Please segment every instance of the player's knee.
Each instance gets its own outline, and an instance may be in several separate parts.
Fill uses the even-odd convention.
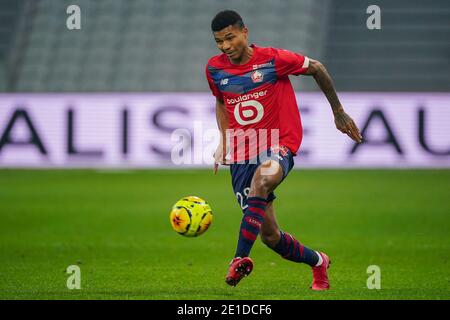
[[[261,235],[261,239],[264,244],[272,248],[274,248],[278,243],[280,239],[280,235],[279,232],[277,232],[263,233],[262,231]]]
[[[265,197],[270,193],[273,188],[274,184],[273,183],[269,177],[260,177],[254,181],[252,188],[251,193],[254,193],[254,195]]]

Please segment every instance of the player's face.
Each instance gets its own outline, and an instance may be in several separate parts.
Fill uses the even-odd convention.
[[[245,26],[241,28],[237,26],[229,26],[221,30],[213,33],[216,42],[217,48],[228,56],[232,60],[239,60],[242,56],[248,45],[248,30]]]

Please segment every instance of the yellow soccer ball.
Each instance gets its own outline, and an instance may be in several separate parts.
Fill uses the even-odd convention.
[[[181,235],[188,237],[195,237],[201,235],[208,229],[212,222],[213,216],[211,208],[205,200],[195,196],[187,196],[176,202],[170,213],[170,222],[174,230]]]

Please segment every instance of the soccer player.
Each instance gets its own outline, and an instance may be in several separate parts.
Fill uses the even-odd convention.
[[[312,75],[330,103],[337,129],[358,143],[363,139],[354,122],[345,112],[338,98],[329,74],[320,62],[287,50],[248,44],[248,30],[239,14],[235,11],[225,10],[217,14],[212,20],[211,27],[217,47],[222,53],[209,59],[206,68],[206,76],[211,90],[216,99],[216,117],[222,140],[214,155],[214,174],[219,164],[230,165],[233,189],[243,212],[236,252],[229,266],[226,283],[235,287],[241,279],[251,273],[254,263],[248,255],[259,233],[264,244],[286,259],[299,263],[305,263],[312,267],[313,279],[311,287],[314,290],[329,290],[328,270],[331,261],[325,253],[313,250],[303,245],[292,235],[279,229],[276,219],[274,207],[274,190],[286,177],[294,164],[293,158],[299,149],[302,138],[302,126],[294,92],[288,75]],[[231,159],[227,155],[229,150]]]

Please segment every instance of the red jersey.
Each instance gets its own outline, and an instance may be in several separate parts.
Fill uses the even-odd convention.
[[[294,91],[288,76],[301,74],[307,71],[309,64],[309,59],[302,55],[283,49],[259,47],[252,44],[253,56],[246,64],[240,65],[232,64],[227,55],[221,54],[211,58],[206,67],[206,76],[213,95],[224,102],[228,115],[231,132],[232,159],[240,161],[250,159],[271,147],[282,146],[289,148],[292,153],[296,154],[300,146],[302,138],[302,125]]]

